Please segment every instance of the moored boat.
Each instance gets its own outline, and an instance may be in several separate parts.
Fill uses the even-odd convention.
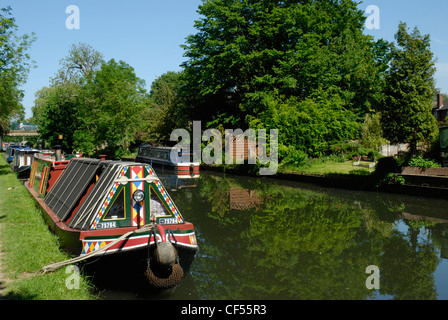
[[[150,165],[134,162],[112,161],[102,161],[98,159],[78,158],[62,161],[53,161],[38,156],[34,161],[29,180],[25,184],[30,192],[45,211],[45,217],[50,227],[59,238],[64,248],[82,258],[105,256],[116,256],[118,260],[122,254],[132,252],[134,256],[149,263],[145,273],[150,284],[157,287],[172,287],[180,281],[184,273],[182,265],[179,257],[193,257],[198,248],[194,225],[185,220],[153,169]]]
[[[181,161],[178,156],[174,162],[171,158],[171,152],[173,152],[177,155],[181,154],[181,149],[176,149],[169,147],[153,146],[148,144],[144,144],[140,146],[137,156],[135,160],[138,162],[150,164],[154,166],[171,169],[176,174],[182,175],[183,174],[187,175],[192,174],[199,174],[200,166],[200,162],[194,162],[192,158],[192,154],[188,154],[189,161]]]
[[[36,154],[40,152],[40,150],[27,147],[15,148],[13,161],[10,164],[14,172],[17,172],[18,179],[22,180],[24,179],[28,179],[30,174],[32,164],[34,160]]]
[[[5,152],[5,157],[8,163],[11,163],[14,159],[14,155],[16,151],[16,149],[18,149],[22,147],[21,145],[12,144],[8,146]]]

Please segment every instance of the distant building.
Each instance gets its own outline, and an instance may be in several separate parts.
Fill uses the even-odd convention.
[[[433,103],[433,114],[438,122],[443,122],[446,120],[448,112],[448,99],[444,99],[444,95],[442,93],[438,93],[440,94],[437,94],[437,98],[436,102]]]
[[[38,126],[36,124],[28,123],[10,123],[10,130],[38,130]]]

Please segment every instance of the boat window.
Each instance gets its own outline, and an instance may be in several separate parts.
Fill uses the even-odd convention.
[[[124,195],[123,188],[117,197],[107,213],[104,217],[103,220],[113,220],[124,219],[125,217],[125,210]]]
[[[161,201],[157,194],[153,191],[154,192],[151,192],[150,202],[150,206],[151,214],[152,215],[156,217],[163,216],[170,216],[170,214],[166,208]]]

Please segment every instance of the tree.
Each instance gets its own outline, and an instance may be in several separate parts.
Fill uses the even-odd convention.
[[[189,97],[191,119],[204,121],[208,127],[226,127],[280,129],[280,143],[286,144],[279,150],[285,150],[291,147],[314,156],[322,155],[335,139],[354,139],[360,136],[359,124],[363,122],[366,114],[377,110],[383,95],[384,75],[389,60],[389,44],[383,40],[375,41],[363,33],[365,18],[353,0],[294,1],[248,0],[204,0],[198,11],[202,16],[196,23],[197,33],[188,37],[184,46],[185,56],[189,59],[184,64],[184,95]]]
[[[63,135],[62,145],[65,152],[71,153],[73,149],[74,139],[74,133],[78,128],[78,105],[76,96],[79,88],[69,83],[62,83],[48,88],[44,87],[36,93],[35,105],[33,108],[33,119],[39,126],[39,131],[41,138],[49,144],[50,148],[59,143],[58,135]]]
[[[15,23],[15,20],[12,15],[10,7],[0,9],[0,137],[9,127],[10,120],[14,117],[23,117],[24,113],[24,108],[20,102],[23,97],[23,92],[19,87],[26,82],[28,73],[32,63],[27,52],[35,38],[34,34],[19,36],[17,35],[18,27]]]
[[[170,140],[170,135],[173,129],[187,127],[186,118],[184,113],[185,105],[181,96],[181,88],[183,84],[182,77],[182,72],[167,72],[154,80],[151,86],[147,107],[143,115],[143,120],[146,125],[145,131],[142,140],[146,142],[168,144]]]
[[[54,78],[51,78],[51,86],[48,88],[44,87],[36,93],[36,97],[33,108],[33,121],[40,125],[41,138],[42,138],[52,145],[56,142],[57,132],[64,135],[64,144],[66,151],[71,152],[73,148],[80,149],[87,154],[92,154],[97,145],[95,141],[96,123],[95,115],[99,113],[95,100],[91,93],[84,89],[86,85],[92,78],[103,62],[103,55],[87,44],[83,43],[77,45],[73,44],[70,48],[68,56],[60,60],[60,68]],[[62,127],[66,120],[69,121],[66,127]]]
[[[97,112],[93,112],[89,115],[84,116],[89,118],[85,120],[89,123],[96,122],[96,127],[94,132],[97,145],[106,142],[109,147],[119,147],[119,153],[129,149],[130,143],[134,141],[137,132],[141,130],[143,126],[141,116],[144,107],[145,97],[144,81],[137,77],[132,67],[123,61],[116,62],[113,58],[109,61],[102,64],[100,69],[92,76],[92,81],[85,85],[86,97],[93,97],[95,106]]]
[[[373,114],[368,114],[366,115],[364,123],[361,128],[362,132],[361,139],[360,141],[363,146],[367,148],[371,148],[377,150],[381,147],[381,145],[385,144],[388,142],[383,138],[383,134],[381,124],[381,113],[375,113]]]
[[[119,157],[127,150],[136,137],[136,133],[142,129],[142,121],[141,116],[146,96],[143,81],[136,76],[133,68],[123,61],[117,62],[113,59],[107,62],[102,60],[102,54],[85,44],[72,45],[67,57],[61,60],[61,68],[49,88],[43,88],[36,93],[35,105],[33,109],[34,120],[39,124],[42,138],[53,145],[58,134],[64,134],[64,146],[67,152],[80,149],[86,154],[91,155],[107,146],[113,151],[112,157]]]
[[[350,0],[299,1],[205,0],[199,8],[202,18],[196,22],[197,33],[188,37],[184,49],[188,61],[184,62],[186,80],[189,84],[190,96],[196,97],[192,104],[192,117],[208,121],[216,125],[216,121],[247,126],[248,116],[258,118],[268,107],[264,104],[266,97],[277,96],[283,101],[295,97],[301,100],[324,95],[339,95],[343,100],[343,107],[352,112],[362,121],[365,114],[377,104],[379,97],[375,93],[380,92],[382,70],[387,63],[384,59],[384,42],[374,43],[371,37],[362,34],[365,18],[355,2]]]
[[[392,46],[392,58],[389,70],[386,77],[385,99],[382,108],[382,126],[385,138],[394,143],[410,143],[410,153],[415,155],[418,141],[432,141],[437,135],[437,124],[432,112],[432,102],[435,95],[435,83],[434,79],[435,63],[430,47],[430,35],[422,35],[416,26],[412,33],[408,32],[406,23],[400,23],[395,38],[397,43]]]
[[[68,56],[59,61],[61,66],[56,75],[52,80],[56,83],[61,82],[78,82],[87,80],[92,74],[98,70],[103,62],[103,55],[91,46],[85,43],[79,43],[78,45],[72,44],[70,48]]]

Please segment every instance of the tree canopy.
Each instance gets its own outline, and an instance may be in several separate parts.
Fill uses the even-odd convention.
[[[310,103],[326,108],[317,112],[331,118],[344,119],[344,125],[329,126],[325,120],[315,132],[319,141],[334,137],[354,138],[358,130],[357,123],[364,119],[365,114],[378,107],[384,82],[382,73],[386,67],[388,44],[383,41],[374,42],[371,37],[363,34],[365,18],[355,2],[350,0],[332,1],[288,1],[217,0],[203,2],[198,9],[202,17],[196,23],[197,33],[186,38],[185,55],[188,59],[183,65],[190,95],[193,99],[190,112],[194,119],[204,120],[214,127],[221,123],[246,127],[280,128],[287,141],[294,140],[295,134],[288,134],[292,129],[289,122],[278,121],[285,116],[296,119],[295,125],[305,127],[308,122],[297,114],[309,111],[302,108]],[[325,144],[316,147],[302,141],[297,147],[316,155],[324,151]],[[328,129],[320,136],[323,126]],[[343,131],[335,132],[332,128]]]
[[[180,72],[167,71],[152,82],[150,90],[146,92],[144,81],[136,76],[134,69],[127,62],[114,60],[104,61],[103,55],[88,44],[80,43],[71,47],[49,87],[38,91],[33,111],[35,119],[43,129],[43,137],[48,139],[65,129],[70,148],[80,149],[89,154],[108,146],[116,156],[128,151],[134,143],[147,142],[157,144],[169,144],[171,131],[178,128],[191,129],[191,122],[200,120],[205,128],[254,129],[278,129],[280,161],[285,160],[295,163],[304,156],[319,157],[333,152],[334,146],[340,143],[357,140],[366,147],[377,148],[387,140],[393,143],[410,142],[414,147],[417,142],[433,136],[436,126],[430,111],[434,94],[434,65],[429,36],[421,35],[417,29],[409,35],[404,24],[399,26],[395,44],[380,39],[375,40],[364,32],[366,18],[354,0],[291,1],[217,0],[203,0],[198,9],[200,17],[195,23],[196,33],[187,37],[183,46],[185,59]],[[62,130],[57,127],[67,119],[60,119],[66,113],[70,123]]]
[[[28,73],[33,64],[27,52],[35,38],[34,34],[29,35],[27,34],[20,36],[17,35],[18,29],[10,7],[0,9],[0,137],[9,127],[9,123],[13,117],[19,118],[24,116],[24,109],[21,103],[23,96],[23,90],[19,87],[26,82]]]
[[[133,68],[125,62],[112,59],[107,62],[101,59],[103,55],[88,45],[81,43],[72,46],[67,57],[61,60],[61,67],[49,88],[43,88],[36,93],[35,105],[33,109],[34,120],[39,126],[42,137],[52,146],[56,141],[58,134],[62,134],[64,138],[64,148],[70,152],[74,149],[81,150],[85,153],[90,155],[108,146],[112,157],[118,157],[128,150],[138,131],[142,128],[141,117],[146,99],[146,94],[144,81],[137,77]]]
[[[411,152],[415,152],[418,141],[427,140],[431,141],[437,134],[437,124],[432,112],[433,106],[432,102],[436,93],[434,75],[436,70],[433,54],[430,49],[430,35],[422,35],[417,27],[409,34],[406,23],[401,23],[395,36],[397,44],[392,44],[392,59],[386,75],[386,87],[382,109],[382,125],[385,137],[393,143],[411,143]]]

